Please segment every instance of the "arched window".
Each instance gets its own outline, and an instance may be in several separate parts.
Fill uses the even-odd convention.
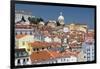
[[[23,64],[26,64],[26,62],[24,58],[23,60]]]
[[[83,57],[86,58],[86,56]]]
[[[20,59],[18,59],[17,64],[18,64],[22,63],[20,61]]]
[[[33,48],[33,51],[35,51],[37,50]]]
[[[44,50],[44,47],[41,49]]]
[[[27,61],[29,61],[29,58],[27,58]]]
[[[65,57],[63,60],[65,61]]]
[[[37,48],[37,51],[39,51],[39,48]]]

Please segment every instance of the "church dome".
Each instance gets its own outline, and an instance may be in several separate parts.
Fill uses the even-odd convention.
[[[64,17],[62,16],[62,12],[60,12],[60,16],[58,17],[58,21],[60,24],[64,24]]]
[[[60,12],[60,17],[59,15],[58,20],[64,20],[64,17],[62,16],[62,12]]]

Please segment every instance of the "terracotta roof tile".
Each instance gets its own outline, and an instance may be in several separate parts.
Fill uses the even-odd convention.
[[[46,42],[34,41],[36,42],[33,42],[29,43],[29,46],[40,48],[38,47],[46,47],[50,45],[50,43]]]
[[[24,37],[28,35],[21,34],[23,35],[18,34],[20,35],[16,35],[16,38],[19,39]]]
[[[58,51],[52,51],[44,50],[46,51],[37,52],[33,52],[30,57],[33,64],[34,63],[44,61],[46,61],[52,59],[66,57],[74,56],[77,57],[79,53],[80,52],[76,52],[66,51],[62,53],[61,53]]]
[[[28,42],[29,46],[40,48],[38,47],[45,47],[52,46],[57,47],[55,46],[61,45],[61,43],[55,42],[49,42],[51,43],[45,42],[36,41],[34,42],[29,43]]]
[[[32,62],[32,63],[37,62],[48,60],[53,57],[46,51],[42,51],[40,52],[33,52],[30,57]]]

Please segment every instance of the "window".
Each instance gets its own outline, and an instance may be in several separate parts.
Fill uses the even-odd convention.
[[[94,52],[92,52],[92,55],[94,55]]]
[[[29,51],[30,51],[30,49],[26,49]]]
[[[87,55],[88,56],[90,56],[88,52]]]
[[[94,58],[94,56],[91,57]]]
[[[90,58],[87,58],[88,61],[90,61]]]
[[[63,59],[60,60],[63,61]]]
[[[37,50],[33,48],[33,51]]]
[[[25,42],[23,42],[23,45],[25,45]]]
[[[18,59],[17,63],[20,64],[20,59]]]
[[[91,50],[94,51],[94,49]]]
[[[90,49],[87,49],[87,51],[90,51]]]
[[[69,59],[66,60],[69,61]]]
[[[19,33],[22,35],[22,32]]]
[[[87,57],[87,59],[90,59],[90,57]]]
[[[19,54],[19,57],[23,56],[22,55],[21,51]]]
[[[38,47],[37,50],[38,51],[39,51]]]
[[[29,58],[27,58],[27,61],[29,61]]]
[[[86,58],[86,56],[83,57]]]
[[[24,58],[23,60],[23,64],[26,64],[26,62]]]
[[[41,49],[44,50],[44,48]]]
[[[23,56],[27,56],[29,54],[27,52],[23,52]]]
[[[30,35],[32,35],[32,32],[30,32]]]

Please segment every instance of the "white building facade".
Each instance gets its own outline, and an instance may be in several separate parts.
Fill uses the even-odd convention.
[[[21,65],[30,65],[31,63],[31,62],[30,58],[28,54],[25,50],[26,49],[15,49],[16,53],[15,51],[15,64],[16,66]]]
[[[82,48],[83,46],[84,52],[86,55],[87,62],[88,61],[93,61],[95,56],[94,49],[94,42],[91,43],[93,44],[85,43],[87,42],[83,43]]]
[[[21,20],[22,16],[25,18],[26,22],[29,22],[28,17],[32,17],[32,13],[28,11],[20,10],[15,10],[15,23]]]
[[[72,56],[68,57],[64,57],[60,58],[51,59],[44,61],[36,63],[33,64],[47,64],[60,63],[68,63],[73,62],[77,62],[77,60],[78,60],[76,56]]]

